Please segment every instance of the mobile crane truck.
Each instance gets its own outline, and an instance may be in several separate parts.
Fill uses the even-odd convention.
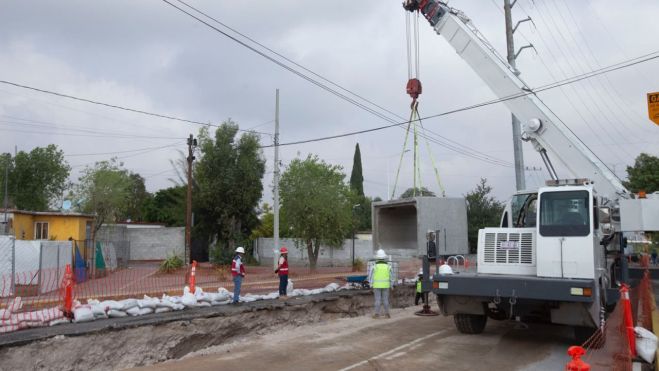
[[[625,264],[623,232],[659,230],[659,199],[638,199],[628,191],[617,177],[542,101],[485,39],[462,12],[436,0],[408,0],[403,3],[405,10],[422,14],[439,35],[443,37],[522,123],[522,139],[532,144],[542,158],[552,179],[535,192],[521,192],[513,196],[502,215],[500,227],[480,229],[478,237],[478,261],[476,273],[440,275],[438,269],[431,275],[429,264],[424,263],[422,290],[436,294],[441,314],[453,316],[456,327],[462,333],[475,334],[483,332],[488,318],[497,320],[530,318],[573,327],[577,341],[582,342],[603,325],[607,315],[619,298],[617,284],[624,281]],[[552,160],[570,175],[570,179],[560,179]]]

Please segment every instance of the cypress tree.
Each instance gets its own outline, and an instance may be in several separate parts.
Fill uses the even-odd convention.
[[[350,186],[353,191],[358,195],[364,197],[363,185],[363,181],[362,168],[360,148],[358,142],[356,145],[353,161],[353,166],[351,175],[350,180]]]

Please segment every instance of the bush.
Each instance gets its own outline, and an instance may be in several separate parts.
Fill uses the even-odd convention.
[[[178,256],[174,254],[174,255],[168,257],[161,263],[159,268],[159,272],[164,273],[172,273],[179,269],[179,268],[183,267],[184,263],[182,259]]]
[[[214,265],[231,265],[234,255],[234,251],[228,251],[230,250],[218,243],[214,246],[212,248],[210,252],[210,262]]]
[[[360,272],[364,271],[365,267],[365,265],[364,261],[359,258],[356,258],[354,261],[353,265],[352,263],[352,268],[353,272]]]

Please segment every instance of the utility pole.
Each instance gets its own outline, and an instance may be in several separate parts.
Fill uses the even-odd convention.
[[[274,214],[273,231],[274,247],[278,252],[280,248],[279,241],[279,170],[279,100],[279,89],[276,89],[275,125],[274,142]],[[279,254],[275,254],[274,266],[276,267]]]
[[[3,234],[7,234],[9,233],[8,224],[8,210],[7,212],[8,204],[8,176],[9,164],[11,160],[11,156],[8,154],[5,168],[4,187],[4,228]]]
[[[516,66],[516,58],[522,50],[533,45],[528,45],[523,47],[515,54],[514,39],[513,34],[520,24],[527,21],[531,21],[530,17],[517,22],[514,29],[512,25],[512,17],[511,10],[517,0],[504,0],[504,8],[507,48],[507,60],[517,77],[520,73]],[[525,181],[525,172],[521,134],[521,129],[519,121],[513,113],[512,118],[513,142],[515,171],[516,179],[516,190],[523,190],[526,188]]]
[[[185,263],[190,265],[191,259],[191,238],[192,216],[192,165],[194,160],[193,151],[193,147],[197,147],[197,141],[191,133],[187,141],[188,148],[187,167],[187,186],[186,209],[186,218],[185,241]]]

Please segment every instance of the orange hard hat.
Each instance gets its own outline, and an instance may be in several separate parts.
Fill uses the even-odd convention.
[[[281,255],[282,254],[286,254],[288,253],[288,249],[286,247],[282,247],[280,250]]]

